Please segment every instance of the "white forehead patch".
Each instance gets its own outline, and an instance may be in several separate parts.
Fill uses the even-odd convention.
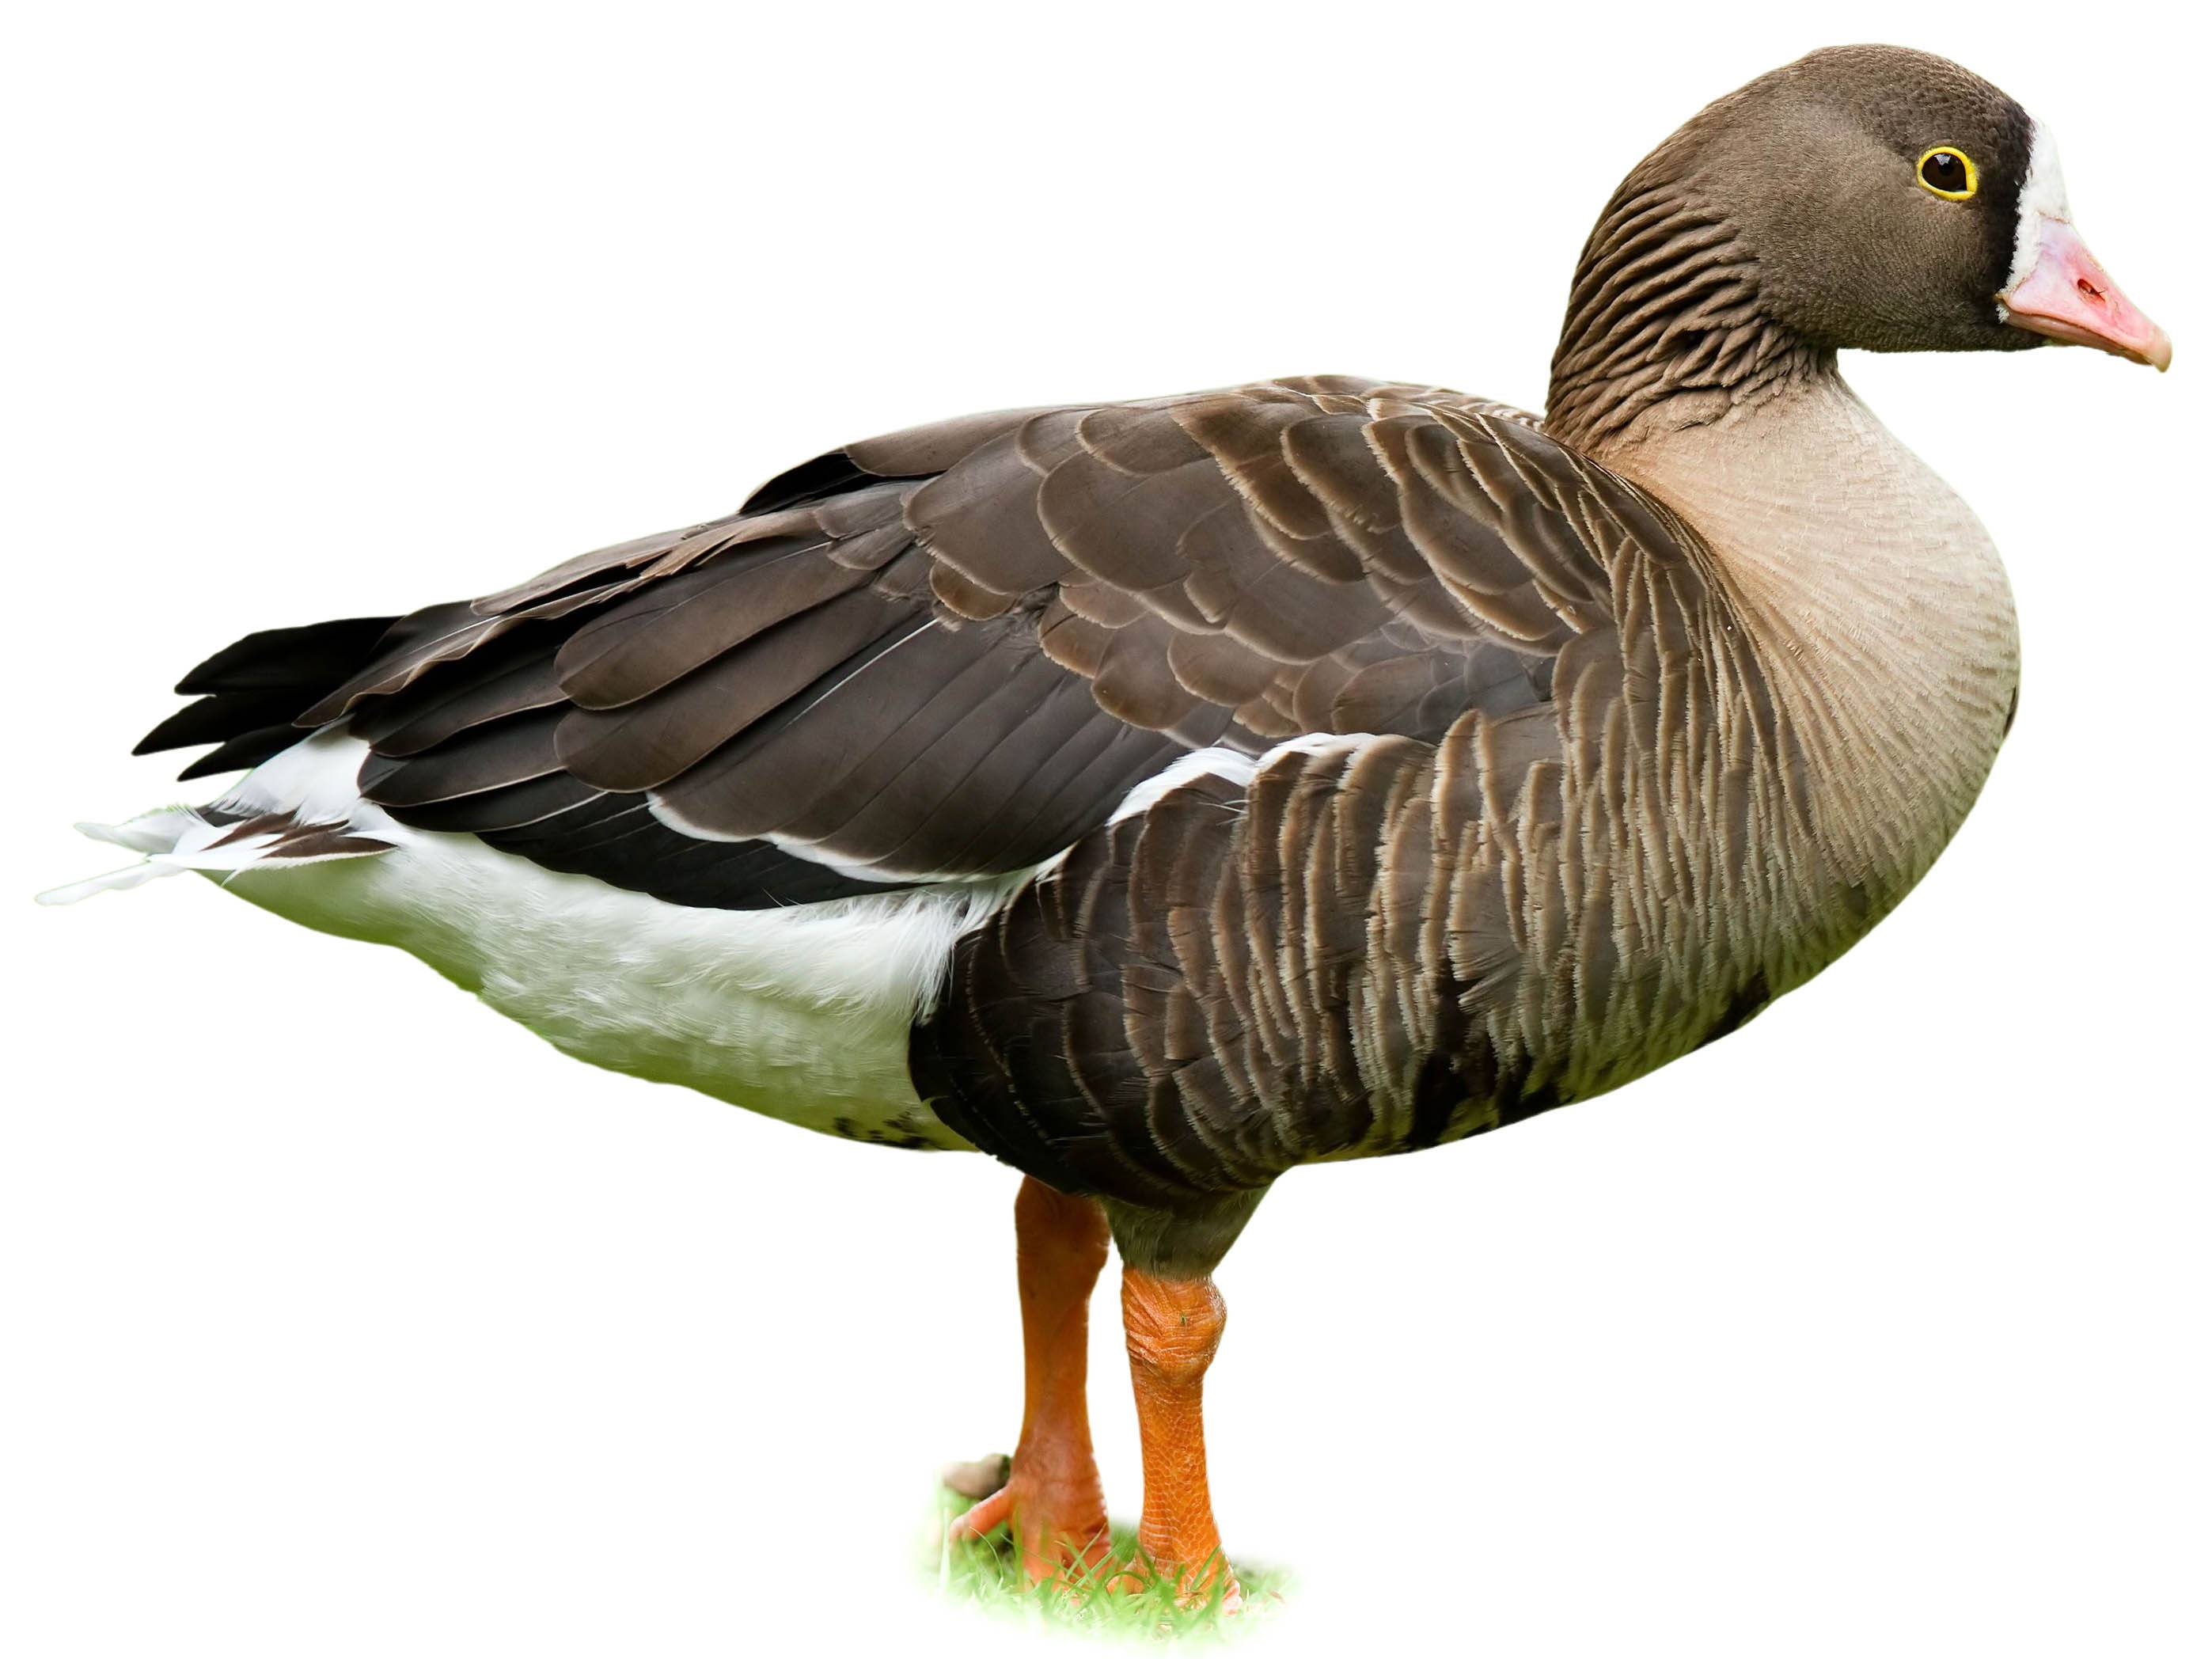
[[[2039,251],[2039,228],[2043,218],[2071,221],[2064,183],[2055,143],[2041,120],[2032,120],[2029,161],[2021,196],[2016,227],[2014,259],[2002,292],[2010,293],[2030,274]]]

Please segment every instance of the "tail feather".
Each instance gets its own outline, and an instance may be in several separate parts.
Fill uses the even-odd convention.
[[[392,821],[358,798],[356,777],[362,746],[336,731],[313,731],[299,724],[301,717],[372,658],[398,618],[374,616],[248,634],[185,673],[176,690],[199,699],[165,718],[137,744],[136,755],[214,744],[179,775],[186,779],[240,769],[250,773],[221,800],[201,808],[167,807],[116,825],[82,823],[75,826],[88,837],[146,855],[141,863],[40,893],[40,904],[69,905],[101,891],[126,890],[160,877],[194,869],[224,881],[246,868],[295,866],[382,853],[395,844],[377,833]]]
[[[149,860],[93,878],[40,892],[35,896],[35,902],[42,905],[57,906],[72,904],[100,892],[128,890],[155,878],[178,873],[177,868],[157,865]]]
[[[149,812],[116,826],[82,821],[72,826],[88,838],[148,854],[169,852],[194,823],[204,822],[191,808],[172,807]]]
[[[82,821],[73,827],[90,839],[147,854],[139,863],[37,894],[35,902],[46,905],[72,904],[100,892],[128,890],[157,878],[172,875],[191,866],[176,854],[196,841],[204,842],[222,832],[220,825],[190,808],[170,807],[143,814],[117,826]]]
[[[256,770],[219,801],[198,808],[168,807],[114,825],[82,822],[75,827],[88,838],[146,854],[143,862],[39,894],[38,902],[52,905],[72,903],[101,891],[125,890],[157,878],[191,869],[224,881],[245,870],[286,868],[388,852],[405,833],[376,807],[360,799],[352,785],[363,747],[357,740],[330,731],[296,739],[282,760]]]

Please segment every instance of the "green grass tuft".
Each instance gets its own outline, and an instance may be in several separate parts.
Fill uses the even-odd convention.
[[[1005,1528],[986,1540],[947,1540],[948,1522],[968,1506],[967,1500],[941,1486],[937,1489],[937,1552],[927,1565],[941,1593],[995,1615],[1017,1619],[1028,1625],[1133,1641],[1234,1641],[1264,1625],[1280,1611],[1293,1581],[1287,1571],[1238,1559],[1234,1565],[1244,1596],[1241,1611],[1224,1616],[1218,1605],[1218,1589],[1203,1607],[1181,1607],[1169,1585],[1157,1583],[1139,1591],[1109,1592],[1106,1585],[1135,1554],[1134,1528],[1116,1524],[1111,1528],[1112,1553],[1102,1566],[1064,1583],[1030,1584]]]

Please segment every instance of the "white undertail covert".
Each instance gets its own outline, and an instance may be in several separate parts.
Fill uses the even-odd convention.
[[[678,1084],[787,1121],[853,1139],[958,1149],[967,1145],[923,1108],[907,1076],[908,1032],[934,1005],[955,939],[997,907],[1028,875],[933,884],[805,906],[743,910],[689,908],[542,867],[466,836],[410,830],[358,795],[354,783],[368,750],[359,739],[325,729],[275,757],[205,809],[168,808],[116,826],[80,825],[92,837],[146,854],[142,863],[41,896],[43,902],[66,902],[188,870],[206,875],[248,902],[320,932],[400,947],[576,1059],[651,1080]],[[273,830],[239,837],[240,824],[273,815],[386,844],[386,850],[295,859]]]

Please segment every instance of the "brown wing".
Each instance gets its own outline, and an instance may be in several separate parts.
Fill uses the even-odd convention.
[[[417,827],[471,832],[539,861],[690,903],[741,906],[824,897],[874,884],[1006,872],[1038,863],[1105,821],[1132,787],[1188,749],[1216,744],[1251,754],[1305,732],[1380,732],[1434,739],[1469,708],[1502,715],[1548,699],[1554,659],[1577,635],[1610,627],[1609,569],[1624,544],[1664,550],[1674,531],[1634,489],[1546,438],[1517,412],[1437,390],[1320,376],[1164,399],[977,416],[855,443],[775,478],[731,518],[585,556],[506,592],[402,618],[365,667],[297,716],[301,726],[345,719],[372,746],[362,792]],[[271,718],[265,696],[250,706],[258,731]],[[188,685],[234,696],[203,671]]]

